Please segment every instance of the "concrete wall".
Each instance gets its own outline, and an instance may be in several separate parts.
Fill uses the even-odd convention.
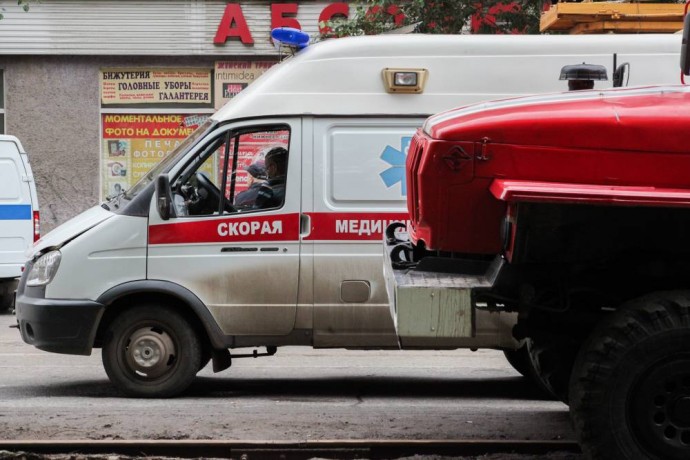
[[[150,57],[121,58],[45,56],[0,56],[0,69],[4,71],[5,87],[5,132],[18,137],[29,154],[37,186],[43,234],[84,210],[98,203],[101,148],[100,129],[99,70],[104,67],[213,67],[215,59],[202,57],[189,58],[179,57],[174,58]]]

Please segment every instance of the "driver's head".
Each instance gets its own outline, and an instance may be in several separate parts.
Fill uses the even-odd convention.
[[[254,182],[265,180],[267,176],[266,169],[264,161],[260,160],[249,165],[246,169],[248,176],[248,185],[252,185]]]
[[[265,165],[268,179],[286,175],[288,152],[284,147],[275,147],[268,152],[265,156]]]

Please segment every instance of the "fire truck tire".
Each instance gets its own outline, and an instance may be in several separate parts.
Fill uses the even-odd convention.
[[[102,358],[105,370],[112,383],[127,396],[160,398],[171,397],[183,392],[192,382],[201,365],[202,351],[201,342],[198,335],[186,319],[175,310],[157,305],[147,305],[128,309],[118,316],[109,327],[110,332],[105,339],[102,351]]]
[[[525,377],[530,378],[530,372],[532,365],[527,346],[526,344],[516,350],[502,350],[509,364],[520,374]]]
[[[541,383],[542,388],[554,399],[568,404],[569,396],[569,382],[573,365],[579,349],[579,345],[575,339],[564,334],[559,336],[552,335],[545,337],[535,338],[528,343],[529,352],[536,377]]]
[[[505,350],[503,351],[507,361],[513,368],[523,376],[531,381],[536,387],[537,391],[541,396],[550,398],[551,399],[556,399],[552,392],[547,388],[544,385],[535,369],[530,355],[528,339],[523,346],[516,350]]]
[[[628,303],[603,321],[590,336],[578,356],[570,383],[571,416],[583,450],[589,459],[640,459],[677,460],[690,458],[690,292],[671,292],[647,296]]]

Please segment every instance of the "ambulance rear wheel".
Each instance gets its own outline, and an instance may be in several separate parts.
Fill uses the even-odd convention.
[[[134,397],[156,397],[161,398],[174,396],[184,391],[191,383],[200,368],[202,356],[202,346],[198,335],[186,319],[175,310],[157,305],[147,305],[127,310],[117,317],[110,326],[110,332],[105,340],[102,352],[102,358],[105,370],[112,383],[126,395]]]
[[[671,292],[644,297],[629,303],[606,319],[587,341],[578,356],[570,384],[571,416],[583,450],[589,459],[630,459],[685,460],[690,458],[690,293]]]

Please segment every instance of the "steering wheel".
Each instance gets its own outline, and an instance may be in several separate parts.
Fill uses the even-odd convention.
[[[197,182],[198,186],[206,190],[211,198],[216,204],[220,202],[221,198],[223,200],[224,210],[231,212],[237,212],[237,209],[222,195],[220,191],[206,175],[201,172],[196,172],[195,175]]]

